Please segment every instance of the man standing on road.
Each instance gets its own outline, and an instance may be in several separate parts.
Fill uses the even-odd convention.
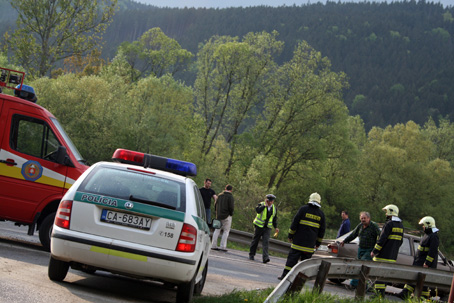
[[[317,193],[312,193],[309,198],[309,202],[300,208],[293,220],[290,228],[288,238],[290,242],[292,242],[283,273],[278,279],[281,281],[299,260],[305,260],[311,258],[316,249],[320,246],[324,236],[326,227],[325,222],[325,216],[321,209],[321,196]]]
[[[234,209],[234,199],[232,193],[233,187],[230,185],[226,185],[224,192],[219,195],[215,203],[216,218],[221,221],[222,225],[220,229],[215,229],[212,240],[212,249],[215,250],[227,251],[227,241],[229,234],[231,226]],[[221,230],[224,232],[221,239],[220,248],[217,247],[217,242]]]
[[[344,246],[344,243],[349,243],[357,237],[359,237],[359,244],[357,254],[357,260],[372,260],[371,253],[376,243],[377,239],[380,234],[380,230],[378,224],[370,220],[370,214],[364,211],[360,213],[360,219],[361,223],[358,224],[349,236],[347,236],[341,243],[340,241],[340,246]],[[352,279],[350,282],[350,288],[355,289],[358,284],[358,279]]]
[[[205,206],[206,216],[207,223],[210,224],[211,222],[211,199],[213,198],[216,203],[217,197],[215,193],[215,192],[211,187],[212,182],[211,179],[207,178],[204,182],[204,186],[203,187],[199,189]]]
[[[438,261],[438,249],[439,245],[438,228],[436,228],[434,218],[430,216],[426,216],[420,220],[419,224],[423,225],[423,229],[425,234],[421,240],[419,245],[414,259],[413,266],[418,266],[426,268],[432,268],[436,269]],[[414,291],[414,285],[408,285],[406,284],[401,292],[397,296],[403,300],[407,300],[411,295]],[[428,299],[430,298],[430,289],[425,285],[421,294]]]
[[[338,238],[347,233],[350,231],[350,222],[348,213],[345,209],[343,212],[342,210],[341,216],[343,220],[337,234],[337,237],[335,238]]]
[[[382,209],[386,214],[386,222],[382,229],[380,236],[371,254],[373,261],[392,263],[395,263],[397,258],[399,249],[403,242],[403,237],[404,229],[402,221],[398,216],[399,210],[397,206],[392,204],[389,204]],[[380,281],[376,281],[375,286],[376,297],[385,298],[386,282]]]
[[[277,210],[275,206],[274,207],[275,196],[271,194],[267,194],[264,202],[259,203],[256,208],[257,215],[253,222],[255,230],[254,234],[253,239],[250,246],[249,257],[250,260],[254,260],[254,259],[260,238],[262,238],[262,247],[263,263],[267,263],[270,262],[268,251],[269,241],[271,230],[273,226],[278,234],[279,230],[277,227]]]

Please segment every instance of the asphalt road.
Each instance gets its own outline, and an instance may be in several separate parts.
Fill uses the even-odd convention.
[[[176,292],[174,288],[167,288],[160,283],[146,280],[138,280],[100,271],[90,274],[70,269],[66,278],[61,284],[49,280],[47,276],[47,267],[49,259],[49,253],[43,250],[36,235],[28,236],[26,227],[16,227],[10,222],[0,222],[0,302],[12,303],[17,302],[84,302],[174,302]],[[281,275],[285,262],[285,258],[271,257],[271,262],[267,264],[261,263],[261,256],[256,256],[256,261],[248,261],[248,253],[243,251],[229,250],[228,252],[212,251],[209,258],[209,267],[207,280],[202,295],[218,295],[230,292],[235,289],[242,290],[262,289],[270,287],[275,287],[278,283],[277,277]],[[324,291],[345,297],[354,297],[354,292],[346,289],[344,285],[337,285],[327,282]],[[312,288],[313,283],[307,283],[305,287]]]

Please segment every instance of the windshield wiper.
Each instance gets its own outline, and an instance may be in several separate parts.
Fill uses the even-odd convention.
[[[176,207],[162,203],[153,201],[140,198],[136,197],[132,195],[130,195],[129,198],[129,200],[143,203],[150,205],[158,206],[161,207],[169,209],[176,210]]]

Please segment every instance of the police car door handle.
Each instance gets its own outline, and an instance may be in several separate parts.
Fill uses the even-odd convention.
[[[12,159],[8,159],[4,160],[0,160],[0,163],[4,163],[8,166],[15,166],[18,164]]]

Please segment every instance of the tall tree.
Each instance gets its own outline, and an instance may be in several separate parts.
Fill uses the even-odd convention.
[[[348,142],[347,133],[347,109],[341,98],[343,90],[347,85],[345,74],[331,71],[329,60],[311,47],[305,42],[301,42],[296,49],[292,60],[280,67],[270,83],[270,93],[266,101],[264,113],[255,130],[255,136],[257,140],[257,154],[272,158],[272,172],[268,177],[267,188],[279,188],[282,183],[297,166],[307,161],[331,158],[337,158],[342,154],[343,146]]]
[[[89,52],[100,43],[101,37],[114,14],[117,0],[37,0],[33,1],[25,0],[10,1],[12,7],[18,12],[17,29],[9,36],[5,36],[9,48],[14,54],[15,61],[26,69],[29,73],[40,76],[44,76],[49,74],[56,62],[74,55],[80,55]]]
[[[198,73],[195,86],[197,108],[202,115],[205,122],[205,133],[203,138],[202,153],[206,156],[210,151],[215,141],[219,136],[224,137],[231,146],[231,152],[225,172],[228,174],[233,163],[237,136],[240,131],[241,127],[245,127],[245,123],[250,117],[251,112],[263,99],[266,94],[265,80],[270,76],[269,72],[275,67],[274,56],[280,53],[283,47],[283,43],[276,40],[277,32],[270,33],[249,33],[240,42],[238,38],[224,37],[213,37],[199,50],[197,63]]]
[[[177,41],[165,35],[160,28],[153,28],[145,32],[137,41],[131,42],[123,42],[118,49],[118,53],[122,54],[131,67],[131,80],[135,81],[146,76],[151,75],[159,77],[167,73],[172,75],[185,69],[193,56],[192,53],[182,48]]]

